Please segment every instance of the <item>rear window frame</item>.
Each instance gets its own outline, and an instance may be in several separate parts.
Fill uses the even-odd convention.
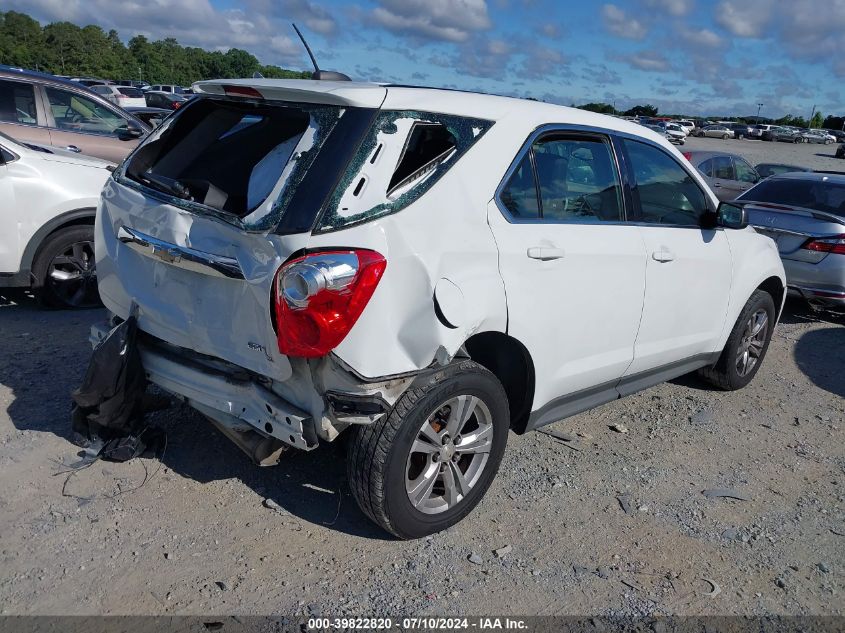
[[[322,234],[350,228],[400,212],[426,194],[475,144],[493,126],[494,120],[428,111],[408,110],[377,110],[373,122],[360,141],[359,146],[342,171],[339,180],[317,216],[312,233]],[[451,132],[457,143],[455,148],[445,160],[435,166],[431,174],[423,176],[418,184],[408,188],[395,199],[384,202],[355,214],[343,216],[338,213],[343,196],[361,176],[361,171],[379,146],[378,134],[395,134],[397,130],[396,122],[404,119],[413,121],[406,136],[402,141],[404,154],[414,128],[419,124],[442,124]],[[392,166],[391,179],[401,162],[401,158]],[[403,187],[397,186],[385,192],[385,197]]]
[[[148,196],[197,215],[221,221],[245,232],[265,234],[278,232],[291,201],[303,180],[307,178],[309,171],[320,151],[346,109],[340,106],[299,102],[263,100],[213,95],[189,100],[175,112],[167,117],[127,158],[112,175],[116,182],[141,192]],[[293,167],[286,183],[272,203],[272,208],[256,224],[242,221],[263,205],[268,204],[269,195],[243,216],[200,203],[182,199],[138,181],[127,174],[139,152],[173,128],[183,117],[200,103],[209,101],[230,103],[248,107],[274,107],[302,110],[309,114],[309,124],[297,142],[297,147],[313,123],[315,113],[325,120],[316,128],[314,144],[306,150],[298,152],[297,159],[299,164]],[[287,162],[274,187],[279,184],[286,167]],[[293,153],[288,162],[294,158]]]

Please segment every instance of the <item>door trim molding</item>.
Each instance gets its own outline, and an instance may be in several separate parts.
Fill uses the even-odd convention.
[[[638,392],[701,368],[715,363],[721,354],[721,350],[717,352],[700,354],[628,376],[554,399],[530,415],[526,430],[534,430],[609,402]]]

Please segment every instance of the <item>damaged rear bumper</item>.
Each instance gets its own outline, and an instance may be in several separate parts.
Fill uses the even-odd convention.
[[[153,344],[147,337],[139,340],[139,350],[146,377],[149,381],[187,403],[219,426],[231,432],[225,434],[246,450],[235,438],[250,433],[258,434],[249,444],[258,447],[261,438],[273,438],[282,444],[308,451],[318,446],[312,416],[283,399],[263,384],[261,379],[245,370],[225,372],[221,362],[203,363],[201,359],[176,358],[166,344]],[[109,323],[92,325],[90,340],[94,346],[105,338],[111,328]],[[259,456],[268,451],[272,452],[276,442],[263,442]],[[253,459],[260,462],[256,455],[252,454]]]
[[[416,373],[370,381],[357,375],[334,356],[294,364],[293,374],[284,382],[276,381],[229,362],[175,346],[139,330],[137,344],[146,379],[200,412],[260,465],[276,463],[283,450],[291,447],[303,450],[315,449],[320,441],[333,441],[343,429],[349,426],[370,424],[386,414],[416,377]],[[112,320],[91,326],[90,343],[96,347],[117,323]],[[308,404],[305,408],[292,403],[291,399]]]

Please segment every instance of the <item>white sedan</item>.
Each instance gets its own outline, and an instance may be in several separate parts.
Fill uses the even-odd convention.
[[[115,85],[93,85],[88,88],[101,95],[114,104],[122,108],[131,107],[146,107],[146,101],[143,92],[139,89],[134,87]]]
[[[0,266],[0,287],[31,287],[41,305],[64,308],[83,308],[99,305],[94,254],[93,226],[99,195],[114,166],[106,161],[65,151],[54,147],[20,143],[0,132]]]

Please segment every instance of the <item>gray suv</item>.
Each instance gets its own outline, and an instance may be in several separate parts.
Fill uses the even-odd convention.
[[[734,154],[718,152],[694,151],[683,153],[690,162],[704,177],[720,201],[732,201],[762,179],[756,170],[740,156]]]
[[[149,126],[77,82],[69,82],[48,74],[0,66],[0,131],[19,141],[53,146],[119,163],[150,130]]]

